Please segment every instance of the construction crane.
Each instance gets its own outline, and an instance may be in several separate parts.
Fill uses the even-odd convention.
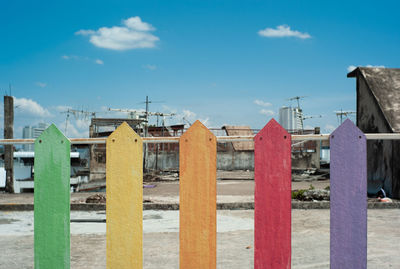
[[[120,112],[124,112],[129,113],[130,118],[133,119],[137,116],[139,117],[137,118],[145,118],[146,113],[149,116],[159,116],[163,117],[174,116],[176,115],[176,113],[172,113],[154,112],[147,112],[142,110],[126,109],[122,109],[108,108],[108,111]]]
[[[77,119],[82,115],[85,120],[89,119],[91,117],[95,118],[97,112],[93,112],[81,110],[77,110],[68,108],[66,111],[59,112],[65,114],[66,114],[65,129],[64,133],[67,137],[67,131],[70,114],[74,115],[75,119]]]
[[[342,109],[339,111],[334,111],[334,112],[338,118],[338,121],[340,118],[340,123],[341,125],[343,121],[343,117],[344,115],[347,119],[348,117],[348,116],[352,114],[356,114],[356,112],[354,111],[343,111]]]
[[[296,96],[294,97],[288,98],[287,100],[291,101],[295,100],[297,101],[297,105],[298,109],[300,109],[301,111],[300,104],[299,100],[301,99],[303,99],[308,96]]]
[[[305,116],[304,115],[303,120],[314,118],[322,118],[322,115],[311,115],[309,116]]]
[[[108,108],[108,111],[119,112],[123,112],[128,113],[130,119],[139,119],[137,118],[145,119],[145,117],[140,115],[141,114],[145,114],[145,111],[140,110],[128,109],[124,109]]]
[[[303,113],[302,115],[302,110],[300,106],[300,101],[298,100],[303,99],[308,96],[296,96],[294,97],[288,98],[287,100],[291,101],[295,100],[297,101],[297,105],[298,113],[301,115],[299,115],[301,127],[302,131],[304,127],[303,119],[304,121]]]

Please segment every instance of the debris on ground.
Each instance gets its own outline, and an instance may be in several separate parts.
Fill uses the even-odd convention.
[[[106,203],[106,195],[104,194],[96,194],[92,195],[87,198],[86,199],[86,203]]]
[[[330,192],[329,188],[321,189],[315,189],[313,185],[311,183],[309,189],[293,190],[292,193],[292,199],[303,201],[329,201],[330,199]]]
[[[292,172],[292,181],[296,182],[305,181],[309,181],[324,180],[329,179],[330,176],[329,169],[320,169],[312,168],[310,169],[305,169],[307,170],[301,169],[293,169]]]
[[[388,203],[392,203],[393,202],[392,199],[391,199],[387,197],[381,198],[379,196],[378,201],[381,202]]]
[[[144,182],[164,181],[175,181],[179,180],[179,175],[178,171],[170,170],[172,171],[160,171],[148,172],[144,174],[143,178]]]

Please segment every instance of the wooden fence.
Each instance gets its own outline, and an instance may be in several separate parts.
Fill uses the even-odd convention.
[[[291,268],[291,136],[275,120],[271,120],[254,138],[255,152],[254,268]],[[197,120],[179,139],[180,159],[180,268],[188,269],[203,268],[216,268],[216,155],[217,141],[215,136]],[[330,263],[332,268],[366,268],[367,256],[366,136],[348,119],[330,135],[331,151],[331,218]],[[107,268],[142,268],[143,264],[142,240],[143,226],[142,212],[143,208],[143,198],[142,183],[143,141],[125,122],[107,138],[106,193],[107,254],[106,259]],[[34,234],[34,250],[35,268],[70,268],[70,142],[53,124],[35,141]]]

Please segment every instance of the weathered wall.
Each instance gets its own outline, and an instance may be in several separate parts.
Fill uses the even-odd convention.
[[[217,170],[254,170],[254,152],[251,151],[247,152],[217,152]],[[153,170],[179,170],[179,156],[178,152],[160,152],[157,154],[154,152],[148,152],[147,156],[146,165],[146,169]]]
[[[297,169],[320,168],[320,160],[319,147],[317,147],[317,151],[315,152],[300,152],[292,153],[292,169]]]
[[[217,152],[217,169],[229,171],[238,170],[254,170],[254,151],[225,151],[223,152]],[[179,170],[179,156],[178,152],[160,152],[157,154],[154,152],[148,152],[145,167],[150,170]],[[319,168],[319,151],[312,153],[292,154],[292,167],[298,169]]]
[[[393,154],[392,141],[386,140],[367,140],[367,170],[368,192],[370,194],[375,194],[382,186],[388,195],[392,197],[392,180],[393,176],[392,171],[392,160]],[[363,78],[359,77],[357,80],[357,126],[365,133],[390,133],[392,132],[375,99]]]

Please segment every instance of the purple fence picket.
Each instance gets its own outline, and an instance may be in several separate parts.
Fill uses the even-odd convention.
[[[367,268],[367,181],[366,174],[367,172],[366,137],[350,120],[347,120],[333,132],[330,137],[330,149],[331,153],[330,162],[331,175],[330,184],[330,228],[330,257],[331,269],[355,268]]]

